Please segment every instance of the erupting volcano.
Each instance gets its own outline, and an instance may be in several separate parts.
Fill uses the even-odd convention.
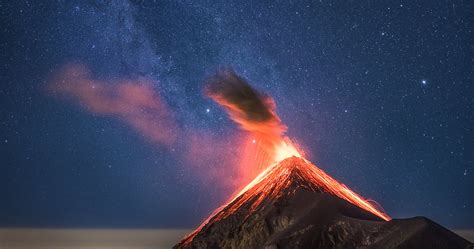
[[[269,96],[259,92],[251,87],[246,80],[238,76],[231,68],[227,68],[220,71],[207,82],[206,94],[214,100],[228,111],[230,117],[244,129],[252,134],[258,142],[257,149],[248,153],[263,154],[264,160],[257,160],[258,165],[252,164],[262,172],[233,199],[240,197],[246,191],[253,187],[257,184],[261,185],[260,181],[279,168],[276,163],[293,156],[303,158],[301,153],[290,139],[283,134],[288,129],[282,122],[276,113],[274,100]],[[300,168],[299,171],[302,177],[308,179],[315,188],[335,195],[351,203],[376,215],[385,220],[390,220],[389,216],[360,196],[352,191],[344,185],[339,183],[317,167],[313,165],[310,167]],[[273,180],[274,182],[279,180],[275,177],[267,179],[267,184],[271,184]],[[291,165],[286,167],[285,172],[291,171]],[[244,162],[249,166],[253,163]],[[279,188],[273,191],[279,191]]]
[[[255,90],[231,69],[224,69],[210,79],[206,91],[207,95],[225,108],[233,120],[252,135],[257,146],[253,151],[247,151],[254,156],[244,155],[243,166],[249,166],[251,172],[260,171],[258,175],[226,204],[220,207],[194,231],[177,244],[174,248],[465,248],[469,242],[425,218],[416,218],[401,220],[392,220],[383,210],[337,181],[307,160],[292,140],[284,135],[287,128],[276,114],[273,99]]]

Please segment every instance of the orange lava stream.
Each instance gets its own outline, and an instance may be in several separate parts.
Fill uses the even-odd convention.
[[[256,200],[252,205],[253,208],[258,207],[265,198],[278,198],[289,183],[294,182],[296,179],[288,179],[289,172],[297,172],[298,176],[298,180],[302,180],[300,184],[311,189],[329,193],[337,196],[365,210],[370,212],[386,221],[391,219],[387,214],[380,210],[364,198],[351,190],[346,186],[333,178],[306,159],[299,157],[303,162],[294,163],[294,160],[290,160],[294,165],[285,161],[283,165],[278,164],[274,164],[265,170],[246,186],[231,200],[225,205],[217,210],[215,219],[220,220],[230,215],[252,198],[256,198]],[[223,210],[224,206],[227,209]]]
[[[229,203],[233,201],[250,189],[261,182],[262,178],[268,177],[268,174],[272,171],[272,167],[275,167],[276,163],[290,157],[295,156],[303,159],[306,163],[311,164],[312,167],[308,167],[307,170],[306,178],[314,180],[314,183],[321,187],[325,191],[333,194],[355,205],[372,213],[385,220],[390,220],[390,217],[367,200],[350,189],[345,185],[339,182],[330,176],[307,160],[303,158],[302,153],[301,154],[289,138],[284,138],[273,150],[275,151],[274,162],[266,161],[264,165],[270,165],[275,162],[275,164],[269,167],[261,173],[251,182],[240,191]]]
[[[287,139],[282,142],[282,145],[277,148],[276,153],[276,158],[278,162],[286,158],[293,156],[299,157],[312,166],[313,167],[307,167],[308,172],[304,172],[308,179],[313,179],[316,184],[320,186],[325,190],[330,193],[334,194],[339,197],[361,208],[366,210],[387,221],[391,219],[387,214],[380,210],[368,201],[359,195],[348,188],[348,187],[334,179],[322,170],[307,160],[303,158],[294,144],[288,139]],[[252,183],[248,184],[252,186]],[[251,186],[247,187],[251,189]]]

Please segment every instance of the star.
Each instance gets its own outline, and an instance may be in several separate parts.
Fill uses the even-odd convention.
[[[206,113],[210,113],[210,109],[208,107],[206,110]]]
[[[425,84],[426,86],[427,82],[426,80],[422,80],[421,82],[424,86]]]

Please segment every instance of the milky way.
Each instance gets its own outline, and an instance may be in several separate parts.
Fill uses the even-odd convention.
[[[1,60],[0,165],[0,226],[20,226],[193,227],[233,192],[239,171],[228,171],[221,157],[211,158],[213,143],[227,153],[225,157],[238,157],[238,152],[222,148],[232,148],[240,136],[238,128],[214,102],[205,96],[204,87],[207,79],[223,66],[231,66],[254,87],[272,96],[277,104],[278,115],[287,126],[289,136],[297,139],[312,162],[359,193],[377,200],[392,217],[424,215],[450,227],[472,227],[473,221],[473,122],[472,75],[469,65],[471,23],[466,20],[471,15],[462,1],[443,1],[368,3],[346,4],[327,1],[271,4],[253,1],[246,3],[230,1],[211,3],[204,1],[166,1],[160,2],[114,0],[94,2],[80,1],[75,3],[19,1],[1,4],[3,19],[0,40]],[[144,78],[172,117],[172,124],[157,127],[177,131],[177,135],[162,143],[151,142],[122,114],[92,112],[76,103],[55,98],[45,89],[61,68],[70,64],[87,66],[92,80],[113,85]],[[187,136],[192,143],[182,143]]]

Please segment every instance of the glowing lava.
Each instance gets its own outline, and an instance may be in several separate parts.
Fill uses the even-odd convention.
[[[274,155],[274,161],[277,162],[281,161],[292,156],[301,157],[303,156],[289,139],[284,139],[280,144],[276,146]]]

